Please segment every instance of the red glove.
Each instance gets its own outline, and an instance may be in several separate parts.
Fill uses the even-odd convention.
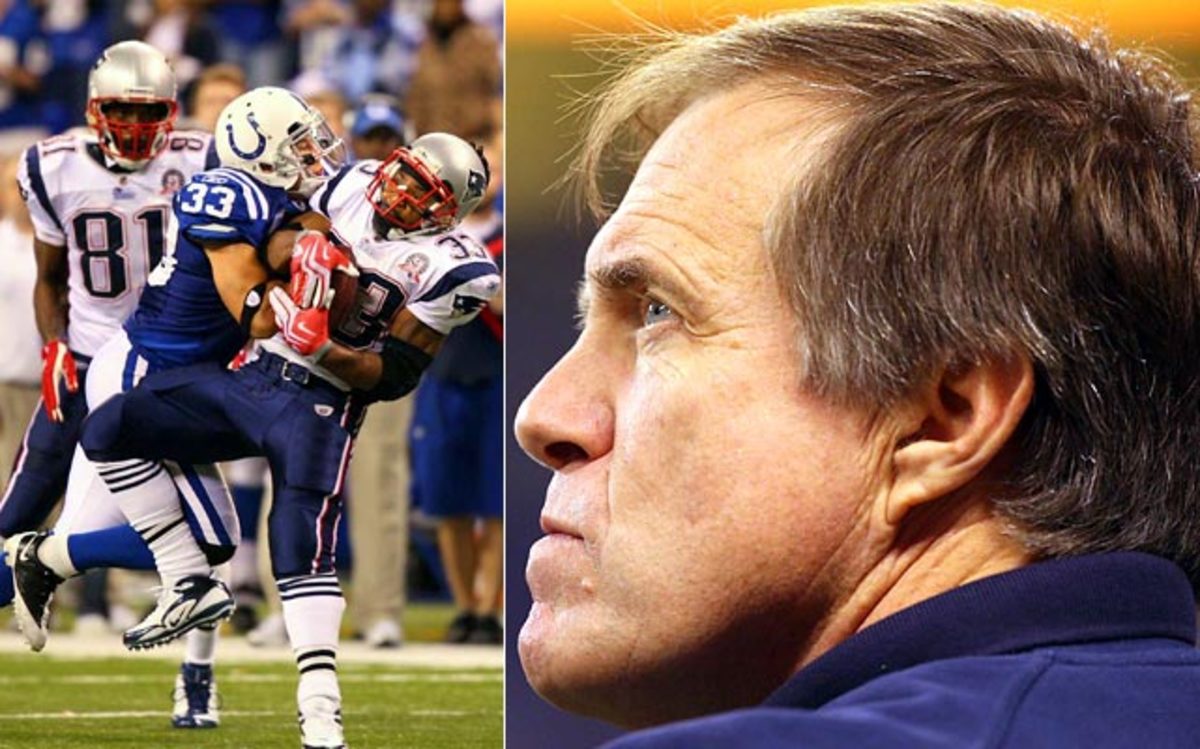
[[[321,233],[314,231],[306,231],[300,233],[294,245],[291,263],[291,285],[289,290],[294,303],[301,308],[330,307],[333,296],[332,274],[336,269],[356,277],[358,272],[348,257],[339,250]]]
[[[54,339],[45,344],[42,350],[43,369],[42,376],[42,394],[44,407],[51,421],[62,423],[63,419],[61,403],[62,397],[61,387],[64,383],[67,393],[77,393],[79,388],[76,363],[64,340]]]
[[[291,297],[277,286],[271,290],[268,298],[276,317],[277,324],[287,344],[294,350],[314,362],[319,361],[333,345],[329,337],[329,309],[323,306],[305,309],[298,307]]]

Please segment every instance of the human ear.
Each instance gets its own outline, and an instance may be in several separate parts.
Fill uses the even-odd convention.
[[[979,475],[1011,438],[1029,405],[1034,389],[1034,376],[1030,360],[1025,355],[1013,354],[960,366],[946,366],[910,397],[901,411],[906,415],[893,451],[893,478],[885,510],[887,522],[895,526],[912,509],[962,488]]]

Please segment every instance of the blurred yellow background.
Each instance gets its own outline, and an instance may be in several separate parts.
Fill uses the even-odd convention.
[[[571,88],[584,89],[595,83],[595,63],[576,48],[579,40],[600,30],[617,32],[632,28],[634,16],[680,29],[708,25],[742,15],[834,4],[829,2],[774,0],[626,0],[619,4],[610,0],[507,0],[508,147],[512,160],[507,164],[508,218],[511,227],[562,219],[560,197],[546,193],[562,170],[563,158],[571,146],[573,130],[570,122],[562,121],[562,108],[571,97]],[[1200,0],[1056,0],[1049,2],[999,2],[1006,6],[1032,9],[1076,25],[1104,27],[1118,43],[1160,49],[1177,62],[1177,68],[1194,81],[1200,74]]]
[[[669,20],[676,26],[695,25],[702,20],[742,14],[760,13],[832,4],[828,2],[773,0],[725,0],[721,2],[706,2],[702,0],[627,0],[620,5],[606,0],[589,0],[570,2],[559,0],[510,0],[507,4],[507,31],[510,40],[525,39],[559,40],[576,33],[590,25],[616,30],[628,25],[620,7],[654,20]],[[1138,3],[1127,0],[1059,0],[1052,2],[999,2],[1008,7],[1033,8],[1046,13],[1072,16],[1091,22],[1101,23],[1119,36],[1148,37],[1165,41],[1170,38],[1183,38],[1200,30],[1200,3],[1186,0],[1144,0]]]

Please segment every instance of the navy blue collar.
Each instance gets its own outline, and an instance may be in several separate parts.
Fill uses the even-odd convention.
[[[1166,559],[1141,553],[1121,552],[1047,561],[972,582],[909,607],[862,630],[808,665],[766,699],[764,705],[813,709],[879,676],[934,660],[958,657],[1015,653],[1039,647],[1136,638],[1172,638],[1194,646],[1196,634],[1195,601],[1190,583],[1181,569]]]

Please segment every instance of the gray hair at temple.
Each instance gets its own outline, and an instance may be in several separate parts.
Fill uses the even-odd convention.
[[[900,6],[823,9],[741,21],[709,35],[658,32],[641,39],[620,72],[593,98],[574,173],[586,204],[601,217],[608,208],[604,171],[637,163],[655,137],[691,103],[751,81],[766,81],[778,105],[833,116],[834,133],[816,164],[781,165],[778,183],[761,186],[772,208],[764,236],[775,274],[797,316],[796,346],[806,387],[837,401],[883,411],[948,367],[1014,356],[1030,358],[1037,389],[1019,429],[982,480],[1013,533],[1034,552],[1048,557],[1121,549],[1141,550],[1172,558],[1200,585],[1200,294],[1197,278],[1198,202],[1193,112],[1187,89],[1165,66],[1146,54],[1113,48],[1100,33],[1082,35],[1035,14],[981,5],[917,4]]]

